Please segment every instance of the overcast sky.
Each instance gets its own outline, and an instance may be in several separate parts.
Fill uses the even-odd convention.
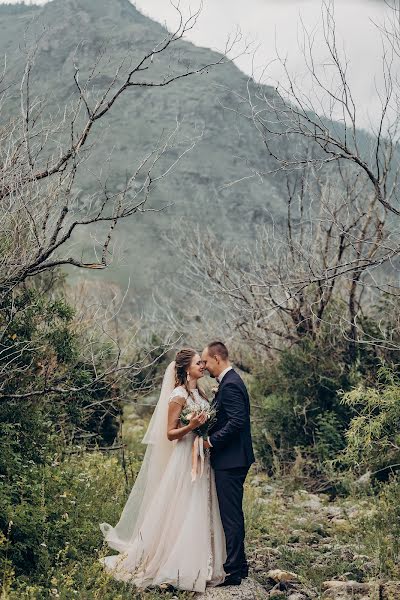
[[[261,76],[263,67],[273,60],[276,46],[282,55],[287,55],[290,69],[312,95],[309,81],[305,77],[304,62],[299,51],[299,35],[302,30],[302,21],[308,30],[316,33],[315,52],[318,62],[326,64],[327,54],[321,39],[321,0],[204,0],[202,12],[196,27],[186,37],[196,44],[223,51],[228,36],[239,26],[244,37],[253,43],[254,53],[239,57],[237,61],[238,66],[249,75],[254,73],[257,79]],[[349,74],[355,99],[360,108],[358,125],[370,129],[370,122],[376,125],[379,112],[379,100],[374,86],[382,87],[381,45],[380,36],[373,22],[381,24],[385,16],[386,4],[381,0],[335,0],[335,10],[338,38],[349,60]],[[146,15],[172,28],[176,22],[176,13],[167,0],[135,0],[134,4]],[[282,70],[277,63],[271,63],[263,78],[264,83],[272,83],[276,80],[283,81]],[[180,0],[180,6],[186,11],[199,7],[199,0]],[[0,0],[3,4],[11,0]],[[44,4],[46,0],[34,2]]]

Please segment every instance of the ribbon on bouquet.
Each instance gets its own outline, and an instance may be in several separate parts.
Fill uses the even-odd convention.
[[[196,480],[198,471],[199,464],[200,462],[200,478],[203,474],[204,470],[204,442],[203,437],[196,436],[193,443],[192,448],[192,462],[191,479],[193,483]]]

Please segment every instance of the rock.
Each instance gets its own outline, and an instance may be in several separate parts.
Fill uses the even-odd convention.
[[[252,486],[257,487],[261,485],[265,482],[265,477],[261,475],[255,475],[255,476],[251,478],[250,482]]]
[[[262,491],[263,493],[268,494],[272,494],[274,491],[274,487],[268,484],[264,485],[263,484]]]
[[[346,593],[345,591],[329,590],[324,593],[321,597],[322,600],[380,600],[379,595],[369,595],[372,593],[368,592],[367,594],[360,593]]]
[[[324,582],[322,587],[325,591],[322,597],[323,599],[340,600],[400,600],[400,581],[379,582],[361,583],[354,581],[340,581],[334,580]]]
[[[381,587],[380,596],[380,600],[398,600],[400,597],[400,581],[390,581],[382,584]]]
[[[347,530],[351,528],[351,524],[350,524],[349,520],[341,518],[332,518],[331,523],[334,527],[340,531],[346,532]]]
[[[310,500],[321,503],[321,497],[319,495],[310,493],[307,493],[308,500]]]
[[[356,481],[356,483],[362,486],[368,485],[370,483],[371,479],[371,471],[366,471],[366,473],[359,477]]]
[[[302,490],[294,495],[294,500],[297,505],[308,509],[312,511],[320,511],[323,507],[322,502],[320,497],[315,494],[304,493]]]
[[[307,597],[303,594],[299,592],[293,592],[295,593],[291,593],[287,596],[287,600],[307,600]]]
[[[240,586],[210,587],[206,589],[205,593],[199,593],[195,596],[200,600],[260,600],[267,599],[269,596],[263,586],[250,577],[243,580]]]
[[[321,510],[322,506],[321,501],[318,499],[314,499],[312,498],[308,500],[301,503],[301,506],[308,509],[316,512]]]
[[[322,589],[326,590],[331,589],[349,591],[347,592],[356,591],[360,591],[365,592],[369,591],[370,587],[368,583],[362,583],[355,581],[349,580],[351,581],[344,581],[332,580],[330,581],[325,581],[322,585]]]
[[[359,507],[355,506],[350,506],[352,507],[347,508],[346,513],[347,511],[347,516],[350,520],[356,517],[360,514],[360,510]]]
[[[323,599],[342,600],[377,600],[380,598],[379,591],[379,585],[374,583],[362,583],[355,581],[341,581],[333,580],[331,581],[327,581],[322,584],[322,587],[325,591],[322,597]]]
[[[343,509],[340,508],[340,507],[332,505],[333,506],[328,506],[327,509],[326,516],[331,519],[334,518],[340,518],[343,513]]]
[[[264,551],[267,552],[268,555],[276,556],[280,556],[281,555],[281,551],[277,548],[269,546],[264,546]]]
[[[284,571],[279,569],[276,569],[268,571],[267,576],[269,578],[275,582],[293,582],[298,581],[298,578],[296,574],[288,571]]]

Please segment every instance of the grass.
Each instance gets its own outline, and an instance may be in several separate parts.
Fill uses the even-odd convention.
[[[399,531],[392,526],[398,519],[396,500],[400,487],[394,482],[379,495],[372,495],[370,490],[359,497],[341,498],[332,503],[323,494],[317,497],[295,489],[291,481],[287,487],[281,482],[272,481],[253,467],[246,481],[244,505],[247,536],[247,551],[253,574],[258,581],[270,588],[271,584],[267,576],[268,570],[278,568],[296,573],[302,588],[320,595],[323,581],[340,577],[362,581],[385,577],[394,579],[399,576],[398,558],[392,541]],[[43,518],[47,520],[46,536],[36,550],[43,553],[43,560],[38,564],[46,565],[45,574],[32,573],[30,578],[14,573],[7,563],[3,566],[1,600],[43,600],[52,598],[89,600],[122,600],[135,598],[146,600],[194,597],[191,593],[154,590],[138,592],[128,585],[115,581],[105,573],[98,559],[110,552],[103,542],[99,526],[102,521],[113,523],[117,521],[141,462],[143,448],[140,442],[146,426],[146,417],[138,418],[131,406],[125,412],[124,435],[127,445],[125,473],[122,466],[121,456],[114,453],[84,453],[72,456],[43,475]],[[9,543],[6,536],[0,539],[0,545]],[[126,472],[129,480],[126,485]]]
[[[268,570],[277,568],[294,572],[305,590],[312,590],[318,597],[322,592],[322,582],[333,579],[350,579],[362,582],[400,578],[399,565],[399,554],[395,539],[398,533],[398,511],[395,499],[399,492],[399,485],[395,482],[384,487],[380,494],[368,490],[356,497],[338,498],[332,503],[324,494],[317,497],[300,490],[294,492],[292,481],[287,489],[281,482],[273,482],[257,474],[255,487],[250,480],[246,487],[245,504],[248,554],[254,574],[261,584],[271,585],[267,575]]]
[[[167,599],[177,595],[170,592],[158,591],[135,592],[131,586],[115,581],[104,572],[99,559],[110,552],[103,540],[99,527],[101,521],[116,522],[124,505],[131,483],[127,486],[120,457],[109,453],[92,452],[73,456],[51,471],[51,495],[47,494],[44,501],[48,506],[47,513],[51,530],[50,536],[63,536],[63,544],[57,554],[49,557],[49,570],[39,578],[33,574],[32,579],[17,575],[9,568],[4,569],[2,575],[2,590],[0,596],[2,600],[41,600],[56,598],[67,600],[75,598],[82,600],[122,600],[135,598],[149,600],[161,597]],[[126,459],[129,472],[134,479],[140,465],[142,450],[140,442],[142,431],[136,422],[134,427],[135,431],[128,431],[130,446]],[[52,522],[51,513],[54,502],[58,508],[58,520]],[[179,592],[178,598],[186,598],[191,595]],[[51,547],[51,541],[47,540],[46,547]],[[0,543],[7,544],[8,540],[4,538]],[[50,486],[46,483],[46,491],[50,492]],[[37,551],[44,550],[44,546]]]

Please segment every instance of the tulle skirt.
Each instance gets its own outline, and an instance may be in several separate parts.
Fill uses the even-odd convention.
[[[110,546],[120,550],[119,554],[105,557],[102,561],[106,569],[116,579],[131,583],[140,589],[167,583],[179,589],[204,593],[206,586],[214,586],[223,581],[225,576],[223,565],[226,559],[225,538],[220,516],[213,471],[210,465],[208,450],[205,454],[203,475],[198,474],[194,482],[191,477],[192,461],[192,447],[195,435],[191,433],[176,442],[156,491],[146,507],[140,528],[129,541],[118,539],[118,532],[107,524],[102,524],[101,528]]]

